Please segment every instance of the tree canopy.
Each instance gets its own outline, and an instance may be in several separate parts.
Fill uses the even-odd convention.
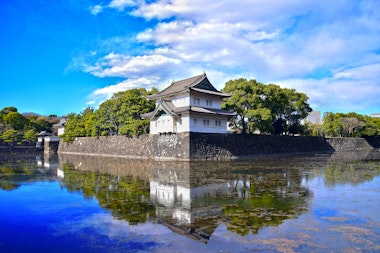
[[[143,88],[137,88],[115,93],[112,97],[101,104],[97,110],[89,107],[79,114],[71,114],[67,116],[67,123],[65,129],[65,134],[62,136],[64,141],[70,141],[75,137],[117,135],[135,136],[150,132],[149,131],[149,120],[144,120],[140,118],[140,114],[152,111],[155,107],[154,101],[147,100],[145,96],[157,93],[157,89],[152,89],[150,92]]]
[[[31,113],[22,114],[18,112],[17,108],[11,106],[3,108],[0,112],[0,138],[5,142],[9,142],[12,146],[14,142],[26,142],[31,143],[35,142],[37,133],[42,131],[53,132],[52,126],[59,120],[54,114],[55,117],[51,117],[43,116]]]
[[[238,132],[247,133],[253,133],[258,130],[260,133],[281,134],[297,134],[303,132],[301,122],[308,114],[312,110],[307,102],[308,98],[305,93],[300,93],[293,89],[282,88],[274,84],[265,85],[255,80],[249,80],[242,78],[228,81],[222,91],[231,93],[231,97],[226,99],[223,105],[224,109],[236,111],[237,116],[232,123],[232,127]]]
[[[380,136],[380,118],[371,117],[358,114],[353,112],[345,114],[343,113],[339,113],[325,112],[323,119],[323,134],[327,136],[334,137],[359,137]]]

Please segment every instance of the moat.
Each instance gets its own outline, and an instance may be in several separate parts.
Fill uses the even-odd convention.
[[[225,162],[163,162],[62,154],[58,157],[42,157],[2,156],[0,161],[0,252],[222,252],[380,252],[380,150],[361,152],[351,152],[291,157],[275,157]]]

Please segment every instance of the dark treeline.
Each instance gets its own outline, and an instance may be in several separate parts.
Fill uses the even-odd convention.
[[[309,128],[311,131],[312,135],[323,135],[331,137],[365,137],[380,136],[380,118],[371,117],[358,114],[353,112],[345,114],[346,113],[339,113],[325,112],[323,118],[323,124],[320,126],[314,125],[310,125]]]
[[[152,111],[155,107],[155,102],[145,98],[148,95],[157,93],[157,89],[152,89],[150,92],[143,88],[137,88],[116,93],[108,100],[102,103],[97,110],[89,107],[79,114],[72,113],[67,116],[67,122],[64,135],[62,136],[63,140],[67,142],[76,137],[118,135],[135,136],[147,133],[149,133],[149,120],[144,120],[140,118],[140,114]]]
[[[0,138],[3,142],[8,143],[12,145],[16,143],[35,143],[36,139],[38,133],[45,131],[48,133],[55,134],[54,132],[53,125],[59,122],[60,118],[55,115],[44,116],[31,113],[26,113],[22,114],[18,112],[17,108],[12,106],[3,108],[0,112]]]

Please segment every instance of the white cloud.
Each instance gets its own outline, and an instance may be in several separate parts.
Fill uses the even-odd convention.
[[[135,56],[136,57],[120,54],[110,53],[104,57],[94,65],[86,67],[84,71],[99,77],[122,77],[129,78],[138,76],[151,75],[152,72],[157,72],[162,71],[162,68],[174,67],[182,62],[178,59],[172,58],[161,55],[157,55],[155,54],[151,55]]]
[[[119,220],[114,218],[109,214],[101,213],[96,213],[87,217],[79,218],[69,224],[65,224],[61,226],[51,226],[56,235],[61,235],[77,233],[84,230],[91,228],[95,229],[99,234],[106,236],[111,239],[116,240],[124,241],[126,236],[131,240],[140,240],[141,242],[146,241],[142,238],[145,236],[150,237],[154,236],[158,236],[171,235],[171,231],[166,227],[164,225],[154,224],[148,222],[136,225],[130,225],[127,221],[123,220]]]
[[[380,87],[378,81],[380,78],[380,64],[375,64],[338,71],[332,77],[319,80],[311,79],[291,79],[278,81],[281,85],[290,88],[294,88],[298,91],[306,93],[309,97],[309,101],[312,107],[324,111],[347,112],[356,112],[365,114],[379,110]]]
[[[100,96],[98,95],[104,96],[104,95],[108,98],[110,98],[113,94],[118,92],[123,91],[134,88],[141,87],[147,88],[151,87],[154,82],[150,79],[142,78],[138,78],[140,79],[125,80],[119,83],[95,90],[92,94],[96,96]]]
[[[200,3],[179,0],[177,1],[158,1],[151,4],[142,5],[134,14],[149,18],[164,18],[175,17],[174,21],[163,21],[141,33],[137,37],[138,41],[155,44],[157,50],[164,47],[167,54],[175,55],[182,60],[192,62],[213,62],[224,67],[241,68],[254,73],[260,78],[267,80],[277,78],[293,77],[299,75],[306,75],[310,72],[323,66],[330,68],[335,68],[343,62],[354,60],[370,48],[376,48],[380,39],[378,27],[372,27],[362,19],[360,13],[351,13],[355,5],[344,3],[334,3],[336,7],[308,1],[294,1],[268,4],[267,1],[241,1],[237,3],[228,1],[220,1],[216,4],[204,2]],[[369,32],[375,35],[372,40],[367,37]],[[195,8],[195,6],[207,6],[207,8]],[[320,15],[326,20],[321,20]]]
[[[365,65],[361,66],[338,71],[334,73],[334,77],[337,79],[352,79],[369,80],[373,80],[380,79],[380,63],[375,63],[377,64],[373,64]]]
[[[135,1],[131,0],[113,0],[109,3],[108,7],[117,9],[121,11],[125,9],[123,8],[134,6],[136,5]]]
[[[96,108],[103,102],[111,98],[113,94],[117,93],[118,92],[124,91],[135,88],[144,88],[149,89],[155,87],[159,84],[159,80],[152,77],[148,78],[146,78],[128,79],[115,84],[110,85],[105,87],[94,90],[88,97],[89,101],[85,104],[93,106]]]
[[[91,14],[96,15],[102,12],[107,8],[116,9],[120,11],[122,11],[127,7],[131,7],[136,6],[136,5],[135,1],[131,0],[113,0],[107,5],[100,5],[100,4],[92,6],[89,9],[91,13]]]
[[[91,14],[96,15],[101,12],[103,11],[103,6],[99,5],[95,5],[95,6],[90,7],[90,10]]]
[[[116,76],[135,80],[141,78],[154,78],[161,81],[160,86],[168,80],[187,77],[205,70],[211,78],[215,74],[217,83],[238,77],[254,78],[262,82],[273,82],[281,79],[283,84],[296,86],[308,95],[316,106],[336,108],[349,107],[358,108],[368,106],[373,107],[374,100],[369,99],[361,104],[359,98],[364,99],[378,93],[379,79],[376,73],[379,69],[380,58],[378,54],[380,42],[380,15],[376,10],[380,8],[380,2],[374,0],[352,1],[345,0],[337,1],[292,0],[286,1],[245,0],[239,1],[219,0],[171,0],[145,1],[113,0],[106,6],[120,10],[130,7],[130,14],[150,20],[150,26],[136,35],[134,43],[142,48],[137,55],[131,55],[112,52],[84,70],[98,77]],[[220,89],[224,85],[216,84]]]

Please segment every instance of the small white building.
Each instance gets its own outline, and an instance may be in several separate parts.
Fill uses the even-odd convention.
[[[171,133],[193,132],[210,133],[227,133],[228,119],[236,115],[235,114],[221,109],[223,99],[231,96],[231,94],[224,93],[217,90],[210,82],[205,74],[204,74],[175,82],[173,81],[169,87],[154,95],[148,96],[148,99],[156,101],[156,107],[154,111],[142,115],[142,117],[150,120],[150,134]]]

